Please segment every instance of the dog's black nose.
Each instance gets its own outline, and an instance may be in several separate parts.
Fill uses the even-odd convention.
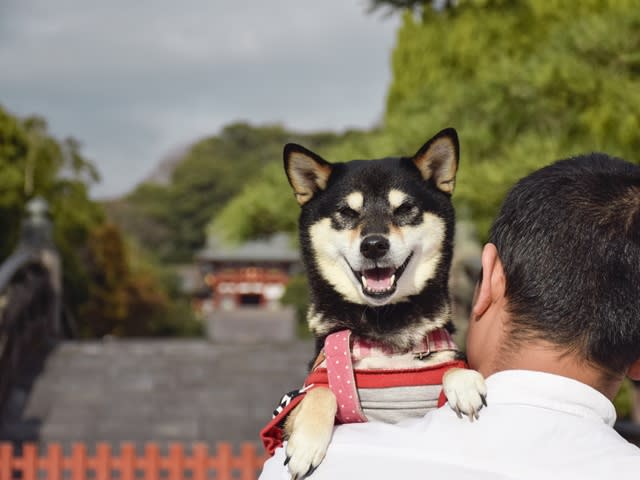
[[[377,259],[383,257],[388,251],[390,247],[389,242],[387,238],[381,235],[369,235],[363,239],[360,246],[360,250],[363,256],[369,259]]]

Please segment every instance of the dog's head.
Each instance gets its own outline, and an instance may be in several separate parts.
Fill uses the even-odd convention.
[[[424,292],[429,283],[443,283],[444,295],[448,295],[446,280],[450,264],[454,217],[451,200],[458,164],[459,148],[456,130],[446,129],[434,136],[412,157],[392,158],[365,161],[359,160],[343,163],[329,163],[318,155],[296,144],[287,144],[284,150],[285,170],[298,202],[301,206],[300,227],[301,243],[311,285],[313,308],[321,310],[324,303],[338,303],[335,293],[346,303],[376,307],[412,301]],[[332,299],[328,298],[328,286],[335,292]]]

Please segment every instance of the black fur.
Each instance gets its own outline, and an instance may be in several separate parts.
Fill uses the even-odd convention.
[[[411,157],[401,157],[330,164],[332,169],[325,188],[317,190],[310,200],[303,204],[299,221],[300,242],[310,286],[311,310],[323,317],[323,325],[329,325],[331,330],[317,336],[317,351],[321,349],[326,335],[337,330],[350,329],[354,335],[380,343],[398,351],[407,350],[414,346],[406,333],[411,327],[423,323],[426,319],[445,316],[450,318],[450,301],[448,287],[448,279],[452,255],[455,221],[455,217],[450,194],[438,189],[432,177],[426,181]],[[335,230],[361,228],[361,237],[373,234],[388,234],[390,228],[421,224],[424,212],[432,212],[443,220],[446,228],[441,250],[442,254],[434,277],[430,279],[419,294],[409,297],[408,301],[377,306],[363,305],[343,299],[323,277],[316,263],[309,231],[309,227],[324,218],[330,218]],[[367,200],[360,216],[344,203],[344,197],[355,191],[362,191]],[[386,199],[390,189],[398,189],[410,195],[411,201],[403,204],[391,211]],[[300,147],[288,145],[285,149],[285,168],[289,173],[288,156],[293,148]],[[453,135],[456,157],[459,149],[454,130],[448,129],[445,133]],[[444,325],[453,333],[453,325],[450,320]],[[419,152],[423,151],[429,142]]]

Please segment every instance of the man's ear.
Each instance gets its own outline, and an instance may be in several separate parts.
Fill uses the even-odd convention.
[[[631,365],[628,370],[627,375],[631,379],[636,381],[640,381],[640,359],[639,359]]]
[[[323,159],[318,155],[297,144],[290,143],[285,145],[283,154],[284,160],[284,166],[289,182],[293,189],[296,199],[301,206],[307,202],[319,191],[325,189],[332,170],[331,164]]]
[[[456,130],[452,128],[448,128],[439,132],[432,138],[416,153],[412,159],[425,180],[432,180],[437,188],[446,193],[452,194],[455,186],[455,179],[458,167],[459,159],[459,143]]]
[[[482,277],[478,288],[476,300],[472,309],[473,319],[482,316],[491,305],[492,303],[505,295],[506,284],[503,267],[496,248],[494,244],[489,243],[484,246],[481,259],[482,267]]]

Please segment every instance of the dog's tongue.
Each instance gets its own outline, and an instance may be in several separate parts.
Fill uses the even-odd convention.
[[[393,284],[395,270],[392,268],[376,268],[369,270],[365,270],[363,274],[366,280],[366,288],[370,290],[382,291],[391,288]]]

